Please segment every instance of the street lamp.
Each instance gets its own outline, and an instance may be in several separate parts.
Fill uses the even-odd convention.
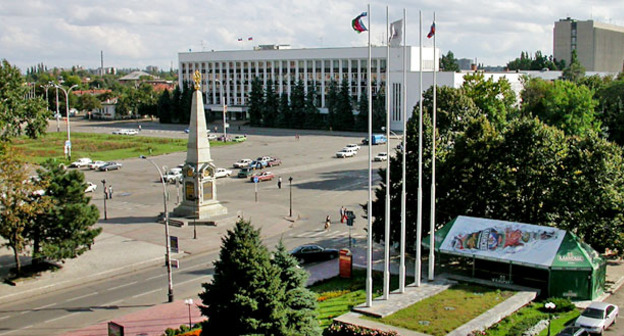
[[[555,303],[551,302],[547,302],[544,306],[544,308],[548,310],[549,315],[548,322],[548,331],[547,335],[550,336],[551,334],[551,326],[552,312],[556,307]]]
[[[184,302],[188,307],[189,315],[189,329],[192,328],[191,313],[191,305],[193,305],[193,299],[189,298],[190,299],[185,299]]]
[[[104,219],[107,220],[107,209],[106,202],[107,196],[106,181],[107,180],[103,179],[101,181],[103,185],[104,201]]]
[[[173,302],[174,300],[173,288],[172,275],[171,263],[170,250],[169,225],[169,219],[167,205],[167,193],[165,181],[161,170],[156,163],[152,160],[141,154],[140,158],[148,161],[157,169],[163,188],[164,213],[165,219],[165,227],[166,249],[166,264],[168,276],[168,302]]]
[[[45,89],[46,105],[46,111],[49,111],[49,104],[48,93],[48,89],[53,86],[51,83],[49,83],[45,85],[40,85],[40,87]]]
[[[220,92],[221,90],[220,97],[223,107],[223,133],[224,133],[223,137],[223,141],[226,142],[227,140],[227,125],[226,121],[227,107],[227,99],[226,101],[224,97],[224,93],[223,82],[219,79],[215,79],[215,81],[218,81],[220,86]]]
[[[61,86],[57,85],[55,85],[56,87],[61,89],[65,94],[66,98],[66,107],[67,127],[67,131],[68,139],[66,145],[67,149],[68,159],[71,160],[71,146],[70,127],[69,107],[69,103],[68,96],[72,89],[73,89],[79,86],[78,85],[74,85],[72,86],[67,90]]]
[[[289,189],[290,199],[289,206],[290,210],[289,213],[289,217],[293,218],[292,217],[292,180],[293,180],[292,176],[288,178],[289,182]]]

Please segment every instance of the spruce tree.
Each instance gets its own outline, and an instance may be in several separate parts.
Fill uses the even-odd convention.
[[[336,112],[335,116],[336,122],[334,129],[339,130],[353,130],[354,120],[353,108],[351,103],[350,86],[348,80],[343,79],[338,93],[337,100],[335,107],[336,108]]]
[[[304,84],[301,78],[293,88],[290,99],[290,103],[292,116],[290,127],[300,129],[304,127],[306,114],[305,109],[306,108],[305,99]]]
[[[279,98],[275,90],[275,85],[273,81],[267,81],[267,84],[265,92],[265,102],[263,110],[262,120],[263,126],[268,127],[274,127],[277,125],[277,121],[279,105]]]
[[[264,108],[264,93],[262,87],[262,83],[258,77],[254,77],[254,78],[251,84],[251,91],[249,97],[249,120],[251,126],[262,126],[262,111]]]
[[[292,114],[287,93],[283,92],[280,96],[279,102],[278,117],[278,127],[288,128],[291,127],[292,118]]]
[[[285,289],[280,279],[280,270],[271,263],[269,251],[261,243],[259,230],[254,229],[249,221],[240,219],[236,224],[234,229],[228,231],[222,242],[219,258],[215,263],[213,282],[201,284],[205,291],[199,294],[204,306],[200,307],[202,314],[209,318],[203,325],[202,335],[248,335],[252,334],[267,335],[284,335],[286,316],[285,303]]]
[[[299,336],[300,335],[320,335],[320,331],[318,323],[316,319],[316,297],[314,293],[305,287],[309,276],[305,270],[299,267],[297,260],[288,253],[285,248],[281,239],[273,258],[273,263],[280,271],[279,276],[285,291],[286,318],[285,335]]]

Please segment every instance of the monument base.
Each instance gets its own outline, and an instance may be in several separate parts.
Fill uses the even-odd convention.
[[[195,218],[199,220],[213,218],[217,216],[224,215],[228,214],[227,208],[217,201],[201,204],[197,209],[197,205],[192,203],[190,204],[186,204],[184,202],[174,209],[173,214],[174,216],[179,217]]]

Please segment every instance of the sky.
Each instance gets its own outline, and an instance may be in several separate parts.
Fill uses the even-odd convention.
[[[94,69],[100,67],[100,51],[104,52],[104,67],[143,69],[150,65],[166,70],[177,69],[178,53],[192,51],[250,50],[255,46],[265,44],[289,44],[293,48],[347,47],[367,45],[367,33],[358,34],[351,27],[351,20],[367,9],[367,3],[350,0],[315,0],[307,1],[285,0],[113,0],[100,1],[80,0],[1,0],[0,5],[0,58],[23,70],[42,62],[47,68],[80,66]],[[388,5],[390,23],[402,17],[405,9],[407,26],[407,45],[419,46],[419,10],[423,17],[423,36],[427,33],[436,13],[436,45],[444,55],[451,50],[457,58],[469,58],[485,65],[504,65],[526,51],[532,54],[539,50],[546,55],[552,55],[554,22],[567,17],[579,20],[590,20],[624,26],[624,1],[608,0],[422,0],[394,0],[390,2],[370,1],[371,40],[374,45],[381,45],[386,39],[386,9]],[[432,41],[423,37],[423,46],[432,46]]]

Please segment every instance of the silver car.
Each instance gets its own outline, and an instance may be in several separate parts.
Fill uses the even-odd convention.
[[[592,302],[581,314],[574,323],[574,325],[586,329],[588,332],[602,335],[603,332],[615,322],[619,313],[619,309],[617,305],[601,302]]]

